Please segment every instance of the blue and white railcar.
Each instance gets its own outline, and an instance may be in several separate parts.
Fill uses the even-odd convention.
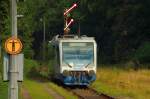
[[[54,74],[56,79],[61,80],[64,84],[69,85],[88,85],[93,82],[96,78],[97,60],[97,47],[95,39],[93,37],[81,36],[80,37],[76,36],[63,36],[61,37],[57,35],[52,39],[51,43],[55,48],[55,56],[56,64],[54,68]]]

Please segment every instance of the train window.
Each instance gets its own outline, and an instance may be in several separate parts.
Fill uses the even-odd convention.
[[[60,48],[56,47],[56,54],[57,64],[60,65],[60,56],[59,49]]]
[[[73,67],[74,66],[82,66],[93,65],[94,61],[94,43],[92,42],[63,42],[62,45],[62,60],[63,64],[67,64]]]

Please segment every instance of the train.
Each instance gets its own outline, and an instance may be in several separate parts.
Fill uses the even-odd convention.
[[[53,77],[61,82],[66,85],[84,85],[88,86],[89,85],[96,80],[97,61],[97,45],[95,40],[94,37],[88,37],[85,35],[81,36],[73,35],[66,35],[60,36],[62,35],[55,35],[51,41],[49,41],[50,43],[53,47],[55,52],[55,62],[53,74]]]

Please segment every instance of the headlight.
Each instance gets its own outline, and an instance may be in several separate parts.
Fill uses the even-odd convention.
[[[62,74],[65,76],[68,76],[69,75],[69,71],[68,70],[64,70]]]
[[[90,70],[89,73],[90,76],[95,74],[94,70]]]
[[[75,64],[71,62],[71,63],[68,64],[73,67],[74,65]]]

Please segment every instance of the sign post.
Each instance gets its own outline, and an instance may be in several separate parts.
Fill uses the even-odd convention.
[[[15,54],[11,54],[13,55],[10,55],[10,60],[9,75],[9,90],[8,88],[9,92],[8,99],[18,99],[18,78],[17,63],[17,56]],[[12,37],[16,37],[17,39],[17,1],[15,0],[11,0],[11,29]],[[13,44],[12,42],[12,49],[14,50],[13,48],[16,48],[14,47],[13,47],[15,44],[14,42],[14,45]]]
[[[18,99],[18,81],[23,81],[23,61],[24,55],[22,54],[18,54],[20,53],[22,49],[22,45],[21,41],[17,38],[17,17],[22,17],[22,15],[17,16],[17,1],[19,0],[10,0],[11,10],[10,9],[11,13],[11,31],[12,37],[10,37],[10,38],[6,40],[5,45],[5,50],[8,54],[7,53],[5,57],[4,55],[3,66],[4,66],[3,71],[3,80],[5,81],[9,81],[8,90],[8,99]]]

